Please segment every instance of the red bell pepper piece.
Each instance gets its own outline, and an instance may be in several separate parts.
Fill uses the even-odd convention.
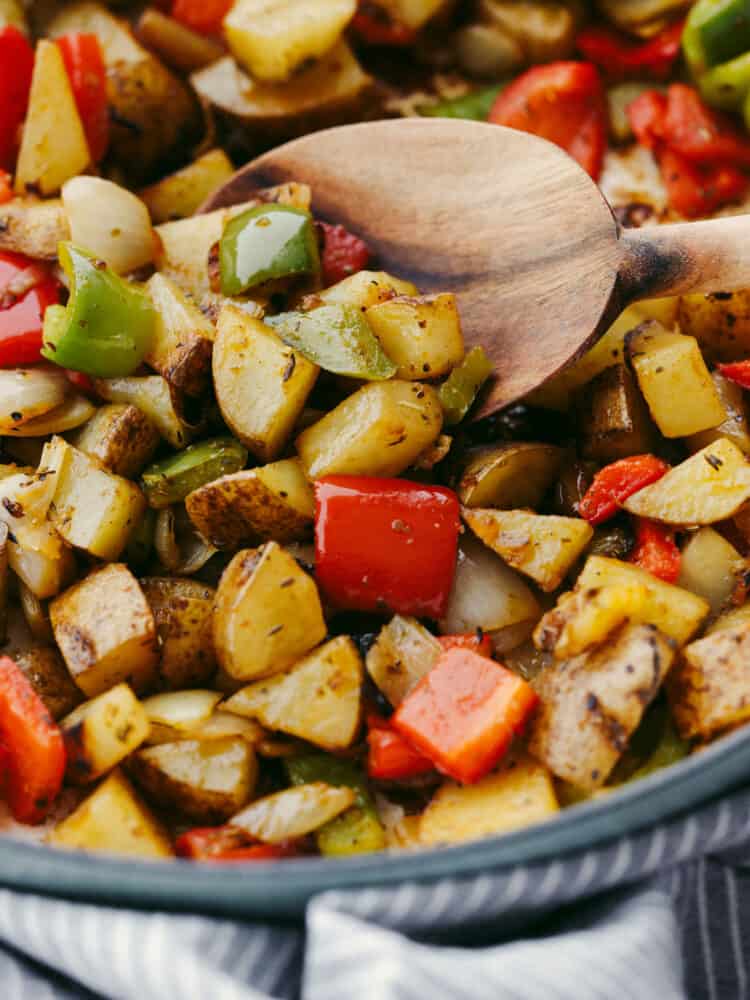
[[[90,397],[98,398],[94,383],[91,377],[85,373],[74,371],[66,368],[65,373],[70,383],[83,394]]]
[[[596,474],[589,488],[579,504],[578,513],[593,526],[599,524],[614,516],[626,499],[640,490],[661,478],[671,467],[652,454],[644,454],[625,458],[607,465]]]
[[[18,146],[19,130],[27,111],[34,59],[34,52],[28,40],[15,26],[8,25],[0,29],[0,167],[12,170]]]
[[[607,109],[605,95],[600,76],[594,64],[583,62],[555,62],[529,69],[506,87],[498,96],[492,108],[488,119],[491,123],[508,126],[541,136],[563,148],[596,180],[600,174],[607,142]]]
[[[748,178],[742,170],[730,164],[711,165],[694,163],[671,148],[665,148],[658,157],[661,175],[666,189],[670,207],[688,219],[710,215],[724,205],[741,199],[748,187]]]
[[[627,106],[627,114],[630,125],[639,144],[651,150],[660,149],[664,141],[664,126],[667,110],[667,96],[654,89],[641,94]]]
[[[61,789],[66,764],[65,749],[61,731],[23,673],[13,660],[3,656],[0,660],[0,739],[7,749],[8,763],[6,797],[14,819],[22,823],[38,823],[44,819]]]
[[[667,79],[680,52],[684,21],[669,26],[647,41],[635,42],[627,36],[608,26],[590,26],[581,31],[576,40],[577,48],[585,59],[593,63],[609,78],[618,80],[632,77],[658,79]]]
[[[0,204],[6,203],[13,199],[12,178],[7,171],[0,169]]]
[[[316,578],[329,600],[340,608],[380,612],[388,610],[398,613],[439,619],[445,614],[455,570],[459,521],[459,505],[456,495],[449,489],[395,479],[333,475],[315,483],[316,506],[315,527],[316,555]]]
[[[39,361],[42,344],[42,332],[44,312],[49,305],[59,302],[61,285],[53,276],[48,266],[19,254],[8,252],[0,252],[0,367],[14,367]],[[37,282],[27,288],[26,276],[29,282]]]
[[[629,561],[639,567],[651,573],[660,579],[673,584],[679,578],[681,563],[681,554],[674,540],[674,531],[666,526],[639,516],[636,520],[635,532],[636,536],[635,546],[630,554]]]
[[[507,750],[514,736],[521,732],[538,701],[537,695],[528,683],[501,665],[469,650],[455,648],[442,653],[434,667],[407,696],[392,718],[392,724],[411,744],[432,761],[439,770],[460,782],[471,783],[478,781],[494,766]]]
[[[684,84],[675,83],[669,87],[667,97],[667,109],[664,121],[664,140],[670,148],[692,162],[712,164],[725,163],[737,166],[750,166],[750,141],[728,116],[708,107],[694,88]]]
[[[199,33],[218,34],[221,30],[223,19],[232,6],[234,0],[174,0],[171,13],[173,18],[190,28]]]
[[[440,644],[444,650],[456,648],[470,650],[488,658],[492,658],[493,648],[491,640],[489,636],[482,633],[474,632],[474,633],[458,635],[446,635],[437,637]]]
[[[252,841],[245,832],[228,824],[222,826],[214,827],[194,828],[180,835],[175,842],[175,849],[178,856],[194,860],[214,862],[261,861],[293,856],[296,852],[292,845],[278,845],[262,844]]]
[[[109,143],[109,114],[106,71],[99,40],[95,34],[73,33],[59,37],[57,43],[61,52],[86,137],[92,162],[97,164],[104,157]]]
[[[717,370],[722,376],[739,385],[744,389],[750,389],[750,360],[743,360],[743,361],[719,364],[717,366]]]
[[[359,0],[358,7],[352,20],[351,26],[354,32],[365,42],[372,45],[395,46],[404,46],[409,45],[416,39],[416,32],[409,27],[395,20],[389,11],[372,0]]]
[[[435,770],[432,762],[412,747],[402,735],[390,726],[387,720],[381,720],[377,725],[370,728],[367,737],[368,746],[367,771],[370,777],[377,780],[403,780]]]
[[[323,247],[321,256],[323,284],[327,286],[337,283],[350,275],[367,267],[370,260],[370,251],[365,242],[340,225],[334,226],[321,221],[319,225],[323,234]]]

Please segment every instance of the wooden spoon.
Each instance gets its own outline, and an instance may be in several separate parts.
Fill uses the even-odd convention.
[[[203,211],[247,201],[255,189],[297,179],[312,186],[314,215],[329,222],[341,223],[362,237],[376,254],[379,267],[414,282],[423,292],[452,291],[458,295],[466,346],[483,345],[497,373],[475,414],[483,417],[527,394],[585,351],[627,305],[639,299],[692,292],[726,291],[750,286],[750,215],[699,222],[621,230],[599,189],[579,165],[557,147],[537,137],[503,127],[474,122],[434,119],[405,119],[351,125],[311,134],[275,149],[243,167],[202,206]]]

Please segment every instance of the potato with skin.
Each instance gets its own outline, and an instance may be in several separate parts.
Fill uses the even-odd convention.
[[[528,751],[559,777],[579,788],[590,791],[602,786],[625,749],[645,710],[656,695],[674,659],[674,646],[665,635],[651,625],[628,624],[604,646],[570,660],[547,666],[535,680],[535,687],[540,698],[540,705],[531,725]]]
[[[298,737],[327,750],[345,749],[351,745],[359,729],[361,713],[361,688],[363,680],[363,666],[356,648],[349,636],[340,636],[319,647],[298,662],[287,672],[250,684],[231,697],[222,707],[227,711],[257,719],[263,726]]]
[[[655,437],[653,424],[634,378],[624,364],[609,366],[578,393],[578,424],[582,437],[581,451],[584,457],[607,463],[632,455],[650,451]]]
[[[700,738],[707,739],[730,727],[746,721],[750,718],[750,622],[745,622],[722,629],[692,643],[683,650],[681,658],[668,680],[667,689],[674,718],[681,736],[685,739]]]
[[[144,360],[180,392],[197,397],[205,390],[210,374],[214,329],[210,322],[177,285],[165,276],[157,272],[148,281],[145,289],[156,309],[156,320],[152,338]]]
[[[85,784],[93,781],[116,766],[138,748],[148,736],[150,727],[146,711],[127,684],[122,683],[81,705],[62,720],[61,726],[65,743],[67,763],[66,777],[69,782],[76,784]]]
[[[272,539],[282,543],[303,539],[310,534],[314,512],[314,494],[297,457],[224,476],[195,490],[186,497],[185,506],[190,519],[200,533],[216,547],[232,549],[261,540]]]
[[[252,797],[256,785],[258,769],[255,753],[248,741],[236,736],[209,741],[187,740],[151,746],[137,752],[130,761],[129,770],[133,778],[146,796],[161,807],[174,810],[198,822],[205,823],[221,823],[248,803]]]
[[[191,216],[214,190],[227,181],[234,171],[234,167],[224,151],[220,147],[209,151],[198,157],[194,161],[139,192],[139,196],[146,205],[155,224],[166,222]],[[171,18],[167,23],[174,23]]]
[[[287,346],[270,327],[230,303],[220,310],[213,354],[213,373],[216,396],[223,418],[236,437],[262,461],[273,461],[283,449],[314,385],[319,371],[318,367]]]
[[[64,661],[57,649],[52,646],[41,646],[23,650],[13,656],[14,661],[28,679],[54,719],[58,720],[70,713],[82,700],[82,694],[71,678]]]
[[[164,378],[158,375],[147,375],[95,380],[95,391],[100,397],[113,403],[132,404],[140,410],[158,430],[160,435],[175,449],[183,449],[190,441],[194,428],[190,427],[182,418],[178,404],[179,400],[174,390]]]
[[[689,436],[685,442],[692,454],[722,438],[726,438],[733,442],[745,455],[750,455],[750,432],[743,390],[740,386],[721,375],[718,371],[711,372],[711,378],[726,415],[725,419],[717,426]]]
[[[135,792],[130,784],[120,771],[116,770],[85,799],[73,813],[55,827],[46,841],[50,846],[100,852],[145,858],[171,858],[174,853],[167,833]]]
[[[538,506],[543,495],[556,479],[563,461],[563,450],[550,444],[528,442],[520,442],[488,446],[474,453],[463,470],[459,482],[457,491],[462,504],[471,508],[495,507],[509,509]]]
[[[238,552],[224,571],[216,594],[213,632],[216,655],[222,669],[236,680],[251,680],[280,672],[292,665],[325,638],[327,630],[316,585],[312,578],[300,568],[295,559],[275,542],[269,542],[260,548]]]
[[[431,386],[395,379],[389,381],[369,383],[348,397],[324,417],[299,435],[296,441],[297,450],[306,474],[311,480],[330,475],[364,475],[388,477],[399,475],[431,444],[439,437],[442,427],[443,415],[439,397]]]
[[[125,680],[139,693],[149,687],[155,679],[159,656],[155,621],[145,597],[136,580],[125,565],[110,563],[90,573],[50,603],[50,618],[55,639],[76,685],[89,697],[95,697]]]
[[[160,658],[158,668],[159,679],[162,686],[169,690],[199,686],[208,682],[216,671],[216,664],[213,639],[213,613],[214,589],[196,580],[185,578],[151,577],[140,580],[141,588],[154,617],[159,643]]]
[[[750,352],[750,290],[740,290],[733,292],[720,292],[709,294],[689,294],[681,297],[678,314],[678,324],[682,333],[697,338],[707,362],[725,362],[743,360]]]
[[[554,653],[555,659],[562,660],[575,656],[604,641],[617,628],[627,620],[639,620],[648,607],[649,592],[645,585],[634,582],[623,582],[597,589],[577,589],[560,596],[556,606],[543,615],[533,633],[534,645],[541,651]]]
[[[366,670],[376,685],[395,709],[409,692],[433,666],[442,651],[440,643],[415,618],[397,615],[381,629],[375,642],[368,651],[365,660]]]
[[[130,479],[137,477],[153,456],[160,441],[159,431],[143,412],[135,406],[123,403],[105,405],[98,408],[90,420],[70,438],[70,442],[80,451],[97,460],[106,468],[117,475]]]
[[[332,820],[354,804],[355,792],[351,788],[330,786],[323,782],[313,782],[293,787],[257,800],[231,819],[231,825],[240,828],[259,840],[269,843],[279,843],[305,836]]]
[[[434,295],[417,297],[397,297],[367,308],[365,317],[377,339],[392,362],[398,366],[397,377],[414,380],[429,380],[449,373],[464,357],[464,343],[456,300],[452,292]]]

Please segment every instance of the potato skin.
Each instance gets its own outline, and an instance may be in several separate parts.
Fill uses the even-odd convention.
[[[151,577],[140,580],[143,592],[154,616],[160,647],[159,677],[161,686],[170,690],[185,688],[200,687],[211,679],[216,669],[212,629],[214,589],[191,579]]]
[[[14,655],[14,660],[30,682],[54,719],[59,720],[75,708],[83,699],[81,692],[73,681],[58,650],[50,646],[42,646],[29,649]]]
[[[92,457],[96,458],[108,469],[117,475],[130,479],[135,478],[152,457],[160,441],[159,432],[140,409],[133,405],[125,404],[109,404],[99,408],[96,413],[78,433],[72,443],[80,450]]]

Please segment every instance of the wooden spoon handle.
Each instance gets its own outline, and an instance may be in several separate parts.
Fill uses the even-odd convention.
[[[624,230],[619,237],[623,253],[618,276],[618,296],[623,306],[640,299],[697,292],[731,291],[750,287],[750,214],[704,221]]]

